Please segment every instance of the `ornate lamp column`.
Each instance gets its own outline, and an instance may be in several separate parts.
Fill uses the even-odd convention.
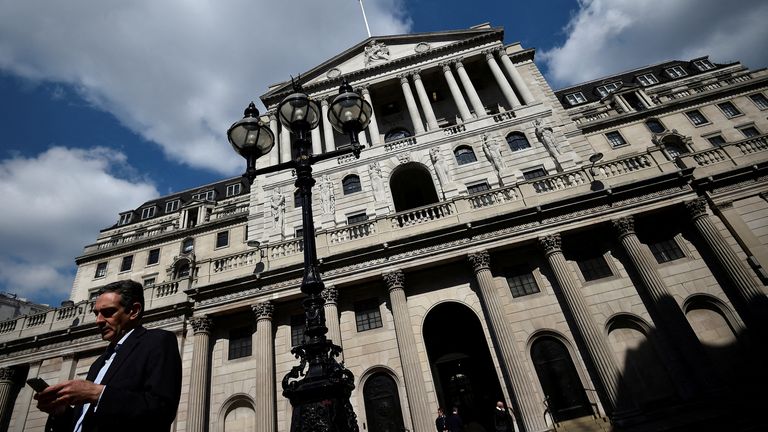
[[[276,407],[275,400],[274,342],[273,337],[272,319],[274,310],[274,303],[267,301],[252,306],[252,310],[256,317],[256,359],[257,365],[256,388],[256,417],[257,421],[256,430],[260,432],[272,432],[276,431],[275,411]]]
[[[513,397],[517,403],[522,429],[529,431],[543,431],[549,429],[543,417],[543,408],[541,401],[537,401],[536,394],[526,372],[525,363],[515,345],[515,337],[502,309],[502,299],[495,286],[490,268],[490,257],[488,251],[483,251],[469,254],[468,259],[474,271],[485,307],[488,314],[489,324],[496,336],[502,361],[510,379],[512,387]]]
[[[188,409],[187,430],[193,432],[204,432],[208,430],[207,411],[208,391],[210,387],[209,364],[210,360],[209,356],[210,346],[210,334],[212,327],[212,320],[206,316],[191,318],[190,323],[194,332],[194,346],[190,379],[190,388],[188,396]]]
[[[413,426],[416,431],[428,431],[434,427],[430,410],[426,402],[427,396],[423,373],[409,316],[404,289],[404,273],[400,270],[382,274],[389,291],[390,300],[395,324],[396,336],[404,374],[406,391],[411,412]]]

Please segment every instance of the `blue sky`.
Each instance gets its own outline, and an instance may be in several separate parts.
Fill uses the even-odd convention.
[[[357,0],[297,0],[259,4],[253,1],[173,0],[134,0],[130,2],[79,0],[60,2],[0,0],[0,189],[5,203],[0,225],[0,290],[54,305],[68,298],[75,269],[74,258],[97,237],[98,230],[114,223],[119,211],[136,207],[148,199],[241,173],[243,164],[226,143],[226,128],[240,117],[245,104],[266,91],[267,86],[309,68],[367,37]],[[537,49],[537,63],[555,88],[660,61],[710,54],[714,61],[741,60],[753,69],[768,66],[767,2],[756,0],[719,1],[711,0],[504,0],[363,0],[373,35],[461,29],[484,22],[505,27],[505,40]]]

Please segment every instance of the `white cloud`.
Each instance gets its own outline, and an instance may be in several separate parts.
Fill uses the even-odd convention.
[[[210,0],[134,0],[125,2],[74,0],[64,2],[0,0],[0,68],[28,79],[67,83],[78,89],[83,97],[96,106],[113,114],[126,126],[143,137],[160,145],[168,157],[191,166],[211,169],[224,174],[234,174],[242,170],[242,161],[226,145],[225,131],[230,124],[239,118],[248,102],[266,91],[267,86],[308,69],[317,63],[367,38],[358,2],[351,0],[295,0],[280,2],[245,0],[216,1]],[[401,15],[402,0],[379,0],[366,2],[366,11],[373,34],[392,34],[406,32],[410,24]]]
[[[765,48],[768,32],[765,20],[768,15],[768,3],[762,0],[742,0],[735,2],[716,0],[579,0],[579,9],[565,29],[568,38],[563,45],[541,53],[540,57],[547,67],[550,84],[556,88],[651,64],[674,59],[687,60],[694,57],[708,55],[715,62],[741,61],[751,68],[768,67],[768,52]]]
[[[125,210],[126,205],[133,206],[159,195],[153,185],[139,178],[119,179],[114,172],[131,172],[124,155],[104,148],[76,149],[54,147],[33,158],[16,157],[0,161],[0,194],[3,198],[3,216],[0,220],[0,244],[5,245],[0,252],[0,286],[21,296],[49,302],[68,298],[74,274],[74,258],[82,253],[83,246],[95,240],[94,227],[105,227],[115,223],[119,212]]]

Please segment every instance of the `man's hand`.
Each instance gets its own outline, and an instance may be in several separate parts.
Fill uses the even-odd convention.
[[[61,413],[67,406],[82,404],[88,402],[93,403],[97,402],[103,390],[104,386],[84,380],[72,380],[62,382],[58,384],[50,386],[41,392],[34,395],[34,399],[38,401],[37,407],[42,411],[51,414]]]

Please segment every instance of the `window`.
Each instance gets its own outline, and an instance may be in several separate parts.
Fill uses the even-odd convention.
[[[687,72],[684,70],[682,66],[675,66],[665,69],[666,74],[671,78],[678,78],[682,77],[687,76]]]
[[[490,190],[490,185],[486,182],[481,182],[483,183],[479,183],[467,186],[467,190],[469,194],[474,194],[479,193]]]
[[[230,197],[232,196],[239,195],[241,192],[241,184],[239,183],[235,183],[237,184],[233,184],[227,185],[226,190],[226,197]]]
[[[645,123],[647,127],[651,132],[656,133],[661,133],[665,131],[666,129],[665,127],[659,120],[655,119],[650,119],[645,122]]]
[[[565,97],[567,102],[571,105],[575,105],[586,102],[586,98],[584,96],[582,92],[575,92],[577,93],[567,94]]]
[[[349,215],[347,218],[347,222],[348,224],[352,224],[366,221],[369,219],[368,218],[367,214],[363,212],[364,213],[353,214],[355,215]]]
[[[229,231],[223,231],[218,233],[217,234],[216,239],[216,243],[215,247],[218,248],[228,246],[229,242]]]
[[[385,142],[390,142],[395,141],[406,138],[412,136],[411,132],[404,128],[396,128],[389,131],[385,134]]]
[[[291,346],[294,347],[299,345],[304,342],[305,332],[305,317],[302,313],[302,315],[296,315],[292,316],[290,320],[291,332]]]
[[[671,239],[664,240],[649,244],[649,247],[653,255],[659,264],[679,259],[684,257],[684,253],[673,238]]]
[[[174,212],[178,210],[180,205],[180,200],[175,200],[166,202],[165,209],[165,213],[170,213]]]
[[[175,270],[175,277],[178,278],[182,278],[190,276],[191,272],[191,269],[189,261],[185,260],[183,260],[178,263]]]
[[[293,194],[293,198],[294,208],[301,208],[302,206],[302,201],[301,197],[300,190],[297,189]]]
[[[460,146],[454,150],[454,154],[458,165],[462,165],[474,162],[478,161],[477,160],[476,156],[472,148],[468,146]]]
[[[192,199],[196,200],[207,201],[214,201],[215,195],[215,191],[213,190],[209,190],[207,191],[206,191],[195,194],[192,195]]]
[[[725,102],[718,104],[718,106],[723,112],[727,118],[732,118],[738,116],[742,114],[734,105],[732,102]]]
[[[296,238],[300,238],[303,237],[303,228],[296,228],[294,233],[294,237]]]
[[[156,278],[152,277],[148,278],[145,278],[143,282],[143,286],[146,287],[150,287],[154,286],[156,282]]]
[[[693,124],[693,125],[698,126],[703,125],[709,123],[709,121],[703,115],[699,110],[693,110],[685,113],[686,115]]]
[[[601,97],[605,97],[619,88],[621,84],[620,82],[614,82],[608,84],[597,87],[596,89],[598,93]]]
[[[357,175],[349,175],[342,180],[343,192],[344,196],[352,193],[359,192],[362,190],[360,179]]]
[[[620,133],[617,131],[614,131],[606,133],[606,137],[608,141],[613,148],[621,147],[622,146],[627,145],[627,143]]]
[[[629,106],[636,111],[643,111],[648,108],[646,105],[635,92],[630,93],[626,93],[622,95],[624,99]]]
[[[739,129],[746,138],[749,138],[754,137],[760,135],[760,133],[754,126],[750,126],[748,127],[744,127]]]
[[[106,276],[107,268],[107,262],[102,262],[97,264],[97,266],[94,277],[96,278],[100,278]]]
[[[530,180],[538,178],[547,176],[547,171],[543,168],[535,168],[537,169],[527,170],[529,171],[524,171],[523,174],[525,180]]]
[[[524,134],[520,132],[513,132],[507,135],[506,139],[509,146],[512,151],[521,150],[532,147]]]
[[[757,94],[750,95],[750,98],[757,107],[762,110],[768,109],[768,98],[766,98],[766,96],[761,93],[757,93]]]
[[[369,300],[358,302],[354,304],[357,331],[360,332],[382,327],[383,326],[378,301],[377,299],[369,299]]]
[[[194,249],[194,239],[190,238],[188,238],[183,241],[182,246],[182,253],[191,253]]]
[[[724,145],[726,142],[724,138],[720,135],[714,135],[716,136],[707,137],[707,140],[715,147]]]
[[[585,281],[591,281],[613,276],[613,274],[604,256],[599,256],[577,260],[577,263],[580,270]]]
[[[156,207],[152,206],[154,207],[149,207],[142,209],[141,216],[142,220],[150,218],[154,216]]]
[[[649,74],[645,74],[637,76],[637,80],[641,85],[645,86],[649,86],[658,83],[658,79],[651,73],[647,73]]]
[[[507,281],[511,291],[512,296],[515,298],[537,293],[541,291],[539,288],[532,273],[528,267],[523,265],[521,265],[511,268],[507,277]]]
[[[714,69],[715,67],[709,60],[705,59],[701,59],[699,60],[695,60],[693,63],[695,67],[701,71],[705,71],[707,70]]]
[[[151,265],[156,264],[159,262],[160,251],[159,247],[158,249],[153,249],[149,251],[147,261],[147,265]]]
[[[130,271],[132,267],[133,257],[134,256],[130,255],[122,258],[120,269],[120,272]]]
[[[130,213],[124,213],[120,215],[119,223],[117,224],[121,225],[129,224],[132,218],[132,212],[128,212]]]
[[[229,346],[228,359],[231,360],[251,356],[252,352],[252,331],[250,327],[245,327],[236,329],[229,332]]]

